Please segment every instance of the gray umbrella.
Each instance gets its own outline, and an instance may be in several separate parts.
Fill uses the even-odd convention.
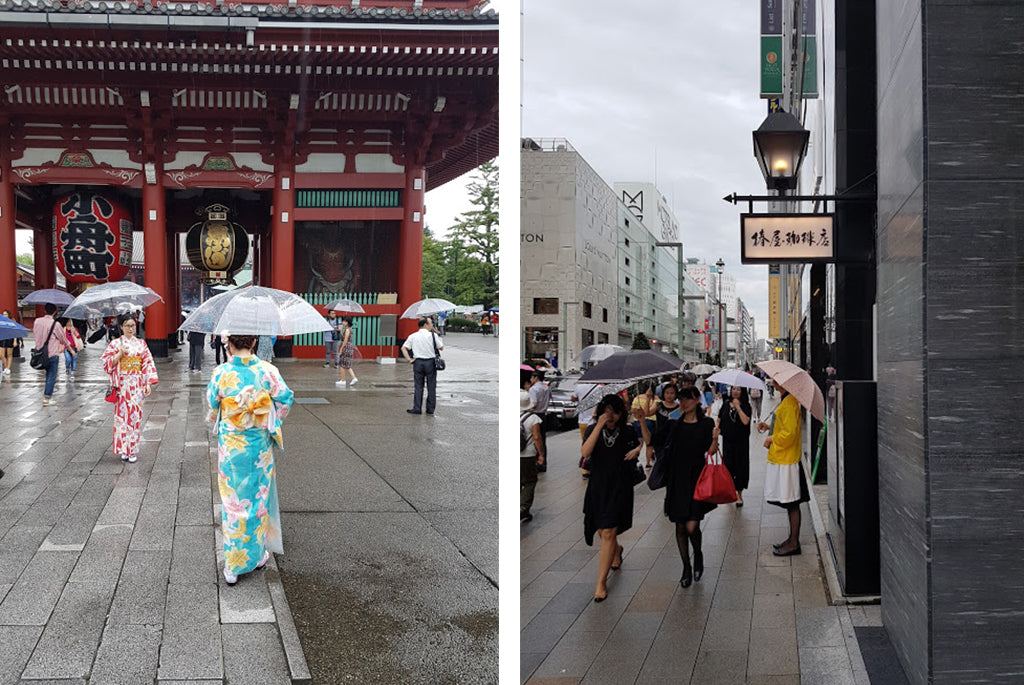
[[[35,291],[31,293],[22,300],[22,304],[27,305],[41,305],[49,303],[61,307],[65,307],[71,304],[75,300],[75,296],[62,290],[50,288]]]

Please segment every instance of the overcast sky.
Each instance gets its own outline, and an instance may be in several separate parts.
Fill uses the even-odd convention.
[[[610,0],[523,0],[522,131],[529,138],[565,138],[610,186],[617,181],[654,181],[675,210],[685,255],[714,263],[720,256],[737,280],[737,293],[756,320],[758,337],[767,337],[767,266],[743,266],[739,264],[741,208],[720,199],[729,194],[765,194],[765,185],[753,155],[751,134],[767,115],[766,101],[759,99],[759,4],[750,0],[719,0],[715,2],[680,2],[676,0],[646,0],[634,4]]]

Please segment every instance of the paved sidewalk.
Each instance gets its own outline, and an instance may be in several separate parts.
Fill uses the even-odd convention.
[[[796,684],[861,685],[869,681],[856,641],[854,625],[881,625],[880,607],[832,607],[827,599],[812,521],[805,505],[801,532],[802,556],[773,557],[771,545],[788,535],[787,515],[782,509],[763,503],[764,458],[763,437],[752,430],[750,489],[744,492],[745,507],[719,506],[702,522],[705,575],[686,590],[680,587],[681,566],[672,525],[663,514],[664,491],[650,492],[645,483],[637,486],[633,528],[619,538],[625,549],[622,570],[610,572],[608,600],[597,605],[592,600],[597,570],[597,546],[588,548],[583,540],[582,502],[586,485],[577,467],[580,440],[578,430],[549,436],[551,465],[538,484],[533,521],[521,526],[521,681],[532,685],[590,683]],[[775,408],[774,400],[767,400],[766,412]]]
[[[106,384],[98,364],[103,345],[89,346],[73,382],[61,371],[52,407],[41,407],[43,376],[23,362],[0,385],[0,468],[7,473],[0,481],[0,685],[19,683],[290,683],[334,681],[318,677],[307,662],[278,563],[310,564],[298,535],[289,540],[289,513],[283,512],[286,554],[228,588],[220,572],[220,505],[216,487],[216,443],[205,420],[203,396],[213,363],[208,349],[203,374],[187,373],[187,349],[156,363],[161,382],[144,406],[142,449],[137,464],[125,464],[111,453],[112,410],[102,399]],[[289,459],[304,443],[324,444],[333,439],[323,424],[361,409],[370,413],[411,403],[408,368],[364,362],[357,367],[361,382],[347,391],[333,387],[336,371],[323,369],[319,362],[281,360],[282,373],[296,392],[297,403],[285,424],[285,459],[282,463],[282,507],[303,497],[294,480],[286,492],[283,479],[317,476],[298,473]],[[465,576],[461,587],[432,592],[436,577],[420,593],[434,592],[447,610],[448,594],[467,594],[481,614],[495,618],[466,628],[473,635],[475,668],[497,672],[497,577],[495,500],[492,513],[475,524],[495,547],[477,544],[474,554],[453,546],[439,551],[455,575]],[[473,413],[439,400],[440,425],[448,426]],[[473,373],[452,363],[460,353],[453,350],[441,389]],[[337,624],[357,625],[365,618],[332,612]],[[389,530],[389,542],[402,545],[404,530]],[[408,640],[417,625],[401,632]],[[488,345],[467,339],[468,347]],[[394,588],[399,595],[417,588]]]

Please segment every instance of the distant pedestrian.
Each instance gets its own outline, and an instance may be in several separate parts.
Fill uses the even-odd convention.
[[[531,508],[534,500],[535,487],[538,481],[538,466],[545,463],[546,457],[542,435],[541,426],[542,420],[531,409],[532,401],[527,391],[520,391],[520,429],[521,437],[520,462],[520,484],[521,488],[520,515],[521,521],[527,522],[532,520]]]
[[[490,317],[488,312],[484,312],[481,318],[481,329],[482,335],[486,336],[491,332],[490,325]]]
[[[341,323],[336,314],[333,310],[328,312],[327,322],[331,327],[331,331],[324,331],[325,359],[324,368],[338,367],[338,357],[340,338],[340,330]]]
[[[434,414],[436,402],[436,380],[437,372],[434,360],[438,351],[443,350],[443,341],[433,331],[429,317],[421,317],[418,321],[418,331],[407,338],[401,349],[402,356],[413,365],[414,381],[414,389],[413,408],[406,411],[411,414],[422,414],[424,384],[427,390],[426,407],[426,414]]]
[[[4,375],[10,375],[13,357],[14,348],[21,346],[21,338],[9,338],[0,341],[0,365],[2,368],[0,371]],[[3,310],[2,315],[12,320],[16,320],[11,315],[10,310]]]
[[[188,331],[189,355],[189,372],[201,372],[206,334],[202,332],[194,331]]]
[[[762,398],[762,390],[758,388],[752,388],[749,394],[753,412],[752,417],[755,420],[760,420],[761,416]]]
[[[66,347],[66,338],[59,323],[55,320],[56,306],[50,302],[44,305],[45,316],[35,319],[33,327],[33,333],[35,349],[46,350],[44,399],[43,397],[42,406],[49,406],[52,402],[52,398],[59,367],[59,360]]]
[[[797,400],[773,380],[772,384],[780,393],[780,401],[774,412],[772,425],[762,422],[758,424],[758,431],[772,430],[763,445],[768,449],[764,491],[766,502],[784,508],[788,513],[790,531],[788,539],[773,545],[774,556],[801,555],[799,536],[801,524],[800,503],[810,501],[809,491],[800,461],[802,444],[800,418],[800,408]]]
[[[256,353],[260,360],[272,363],[274,356],[274,346],[276,343],[276,336],[264,335],[259,335],[257,341],[257,346]]]
[[[215,362],[218,366],[230,359],[226,347],[226,336],[214,333],[211,337],[211,348],[215,350]]]
[[[694,580],[700,581],[704,570],[700,522],[716,505],[693,499],[695,486],[706,461],[706,454],[717,452],[717,433],[713,420],[705,416],[699,404],[699,391],[692,386],[680,390],[681,417],[676,423],[669,439],[665,457],[668,461],[664,509],[666,515],[675,525],[675,536],[683,568],[680,584],[683,588],[689,587]],[[689,547],[693,548],[693,562],[691,567]]]
[[[84,343],[76,327],[71,319],[62,318],[60,322],[63,326],[63,333],[65,337],[66,345],[64,353],[66,374],[69,380],[73,380],[77,365],[77,356],[80,350],[84,347]]]
[[[141,429],[142,407],[144,399],[151,394],[152,386],[159,382],[153,358],[146,342],[136,336],[137,322],[132,314],[126,314],[120,317],[121,337],[110,342],[102,357],[103,368],[111,383],[117,390],[114,417],[113,451],[124,461],[135,463],[138,457]]]
[[[675,384],[664,384],[659,402],[656,407],[654,429],[651,433],[651,444],[647,450],[647,467],[651,468],[653,456],[654,460],[664,458],[664,453],[667,446],[669,437],[674,429],[675,424],[681,416],[681,406],[678,399],[679,390]]]
[[[653,431],[655,421],[654,417],[657,403],[657,398],[654,392],[654,388],[653,383],[641,383],[639,388],[640,392],[633,400],[631,406],[631,413],[635,420],[631,424],[639,440],[641,436],[641,423],[646,423],[648,431]]]
[[[499,313],[496,311],[490,313],[490,321],[492,332],[495,337],[498,337],[499,333]]]
[[[733,386],[724,400],[718,416],[718,425],[722,440],[722,452],[723,462],[732,476],[738,497],[736,507],[743,507],[742,491],[748,488],[749,480],[749,446],[751,414],[752,410],[747,395],[746,389],[738,386]]]
[[[351,317],[344,317],[341,321],[338,360],[338,365],[340,369],[339,379],[335,384],[343,387],[346,383],[346,380],[350,375],[351,379],[347,383],[350,386],[355,384],[358,380],[352,366],[355,355],[357,350],[354,341],[354,332],[353,323]]]
[[[683,390],[689,387],[697,388],[697,377],[692,371],[683,371],[680,375],[680,397]],[[707,409],[708,403],[705,401],[704,394],[698,389],[700,397],[700,405],[702,409]]]
[[[602,602],[608,596],[607,579],[609,571],[619,569],[622,563],[623,547],[618,544],[617,536],[632,528],[634,497],[634,483],[632,473],[643,445],[627,424],[628,417],[625,402],[617,395],[610,394],[604,396],[595,410],[596,422],[587,427],[581,451],[583,459],[590,473],[584,499],[584,533],[586,545],[592,546],[596,532],[601,541],[594,602]],[[642,430],[647,433],[645,423]]]
[[[544,381],[544,373],[538,369],[530,372],[527,382],[523,387],[528,393],[531,399],[531,411],[537,415],[540,420],[541,440],[541,451],[547,455],[546,440],[546,431],[547,425],[545,420],[551,397],[550,387]],[[538,465],[538,472],[547,472],[547,460]]]
[[[446,332],[446,325],[448,316],[448,312],[440,312],[437,316],[438,331],[439,335],[444,336]]]
[[[210,408],[208,419],[215,422],[218,438],[218,477],[222,506],[222,533],[225,564],[223,574],[227,585],[234,585],[240,575],[263,567],[269,559],[270,552],[283,553],[273,445],[282,446],[281,420],[287,416],[294,397],[275,366],[260,360],[252,352],[256,336],[232,335],[227,337],[228,362],[215,368],[207,388],[207,401]]]

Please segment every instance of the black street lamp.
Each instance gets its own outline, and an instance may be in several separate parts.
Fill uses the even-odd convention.
[[[715,265],[718,269],[718,274],[717,278],[718,284],[718,304],[719,334],[718,338],[719,346],[718,354],[719,360],[719,365],[723,368],[727,367],[723,357],[723,336],[724,328],[723,324],[724,310],[722,299],[722,277],[725,264],[723,259],[719,258]]]
[[[798,173],[809,143],[809,133],[792,114],[780,110],[770,114],[753,134],[754,154],[757,159],[768,188],[781,191],[796,189]]]

